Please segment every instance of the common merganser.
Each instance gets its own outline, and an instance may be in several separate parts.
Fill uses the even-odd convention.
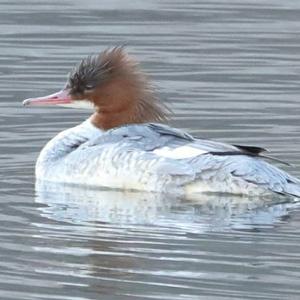
[[[40,180],[104,187],[165,192],[180,192],[187,194],[206,192],[215,192],[254,195],[261,195],[275,193],[300,197],[300,180],[273,166],[265,161],[266,157],[262,155],[264,148],[232,145],[196,138],[185,132],[163,124],[168,118],[170,111],[156,96],[152,86],[147,77],[141,70],[137,62],[125,52],[124,47],[116,47],[88,57],[82,60],[69,75],[66,85],[60,92],[40,98],[32,98],[24,100],[23,105],[57,105],[71,107],[93,108],[94,112],[89,119],[77,126],[63,131],[47,143],[41,152],[36,164],[36,178]]]

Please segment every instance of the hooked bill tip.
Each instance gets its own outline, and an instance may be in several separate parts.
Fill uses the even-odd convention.
[[[25,99],[22,103],[23,106],[28,106],[30,104],[30,100],[32,99]]]

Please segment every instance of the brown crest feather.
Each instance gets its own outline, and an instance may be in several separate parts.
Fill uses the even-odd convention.
[[[92,117],[92,122],[97,126],[106,129],[131,123],[160,122],[166,122],[171,111],[158,99],[153,86],[150,82],[147,75],[142,72],[137,62],[130,56],[125,51],[123,47],[116,47],[104,51],[98,55],[90,56],[82,61],[74,70],[70,75],[68,84],[74,99],[79,99],[83,97],[93,102],[96,108],[96,112]],[[87,90],[92,87],[92,91]]]

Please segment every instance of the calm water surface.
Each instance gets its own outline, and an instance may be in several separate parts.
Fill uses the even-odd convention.
[[[300,1],[278,1],[222,0],[208,1],[177,0],[121,1],[72,0],[55,1],[2,1],[0,3],[0,160],[1,164],[0,199],[0,300],[48,299],[65,300],[119,299],[300,299],[300,205],[296,202],[283,203],[216,195],[187,199],[142,193],[91,190],[51,185],[35,193],[34,182],[34,164],[41,147],[56,133],[85,119],[88,115],[85,111],[53,108],[24,109],[21,105],[22,99],[54,92],[63,86],[68,70],[84,55],[97,52],[108,46],[127,44],[129,52],[138,57],[157,85],[160,95],[175,110],[172,125],[187,130],[195,135],[227,142],[258,145],[272,150],[273,155],[294,164],[288,171],[300,177],[300,77]]]

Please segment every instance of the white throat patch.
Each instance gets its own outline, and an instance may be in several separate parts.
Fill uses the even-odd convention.
[[[70,103],[64,104],[57,104],[57,106],[65,107],[70,108],[85,109],[94,110],[95,108],[91,101],[85,100],[75,100]]]

